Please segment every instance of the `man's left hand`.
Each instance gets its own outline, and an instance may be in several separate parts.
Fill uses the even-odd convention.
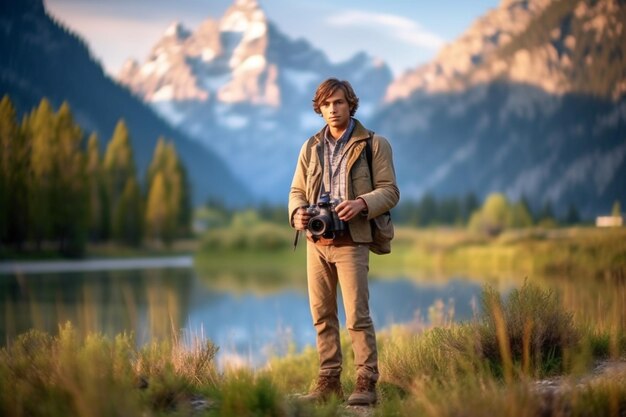
[[[340,203],[334,208],[338,216],[341,220],[346,222],[353,218],[357,215],[368,208],[364,200],[360,198],[353,200],[347,200]]]

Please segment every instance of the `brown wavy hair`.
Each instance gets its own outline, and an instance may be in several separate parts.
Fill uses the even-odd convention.
[[[335,78],[329,78],[324,81],[318,86],[313,99],[313,108],[316,113],[321,115],[322,113],[320,109],[322,103],[338,89],[340,89],[344,91],[345,96],[350,108],[350,115],[354,117],[359,104],[359,99],[356,95],[350,83],[345,80],[339,80]]]

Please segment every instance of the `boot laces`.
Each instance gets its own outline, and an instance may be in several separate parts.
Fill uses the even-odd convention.
[[[358,392],[370,392],[374,390],[375,382],[369,378],[362,376],[358,376],[357,378],[355,391]]]

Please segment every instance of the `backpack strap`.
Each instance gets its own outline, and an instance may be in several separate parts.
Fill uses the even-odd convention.
[[[372,154],[372,142],[375,132],[373,131],[369,131],[371,135],[367,138],[366,142],[365,151],[369,169],[370,173],[370,178],[372,186],[372,189],[374,189],[374,184],[372,164],[373,157]],[[383,214],[390,214],[390,211],[388,211]],[[373,223],[372,226],[374,226]]]
[[[372,182],[372,188],[374,188],[373,180],[372,159],[372,146],[371,144],[374,133],[373,131],[370,131],[370,135],[366,140],[366,144],[365,148],[366,156],[370,173],[370,179]]]

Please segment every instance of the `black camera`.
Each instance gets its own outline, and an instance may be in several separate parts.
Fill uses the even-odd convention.
[[[344,221],[340,220],[335,210],[336,205],[341,201],[335,199],[331,199],[329,193],[323,193],[316,204],[308,207],[307,212],[313,216],[310,219],[307,227],[313,236],[322,237],[329,239],[333,239],[337,236],[337,232],[341,232],[347,229],[347,225]]]

